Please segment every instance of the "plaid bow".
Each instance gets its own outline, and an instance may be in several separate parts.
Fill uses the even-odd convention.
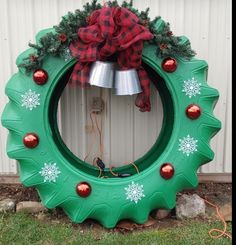
[[[150,111],[151,108],[150,103],[150,81],[146,72],[141,66],[141,62],[143,45],[143,41],[152,39],[153,35],[149,32],[147,28],[142,25],[138,24],[139,18],[130,11],[125,8],[119,7],[102,7],[104,8],[92,12],[88,19],[88,26],[79,28],[78,33],[78,40],[74,41],[70,44],[71,55],[78,60],[74,68],[70,78],[70,83],[74,84],[78,84],[82,87],[88,86],[89,72],[91,63],[97,60],[104,61],[113,55],[117,55],[117,62],[121,70],[126,70],[134,68],[137,69],[141,87],[143,91],[142,93],[138,94],[135,104],[140,108],[140,111]]]

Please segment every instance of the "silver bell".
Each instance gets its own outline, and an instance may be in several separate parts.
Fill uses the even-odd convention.
[[[114,94],[119,95],[129,95],[136,94],[142,92],[138,75],[136,69],[131,69],[129,70],[116,70],[115,75],[115,85]]]
[[[114,77],[115,67],[115,63],[113,62],[95,61],[92,65],[90,69],[89,80],[89,84],[94,85],[100,87],[108,88],[112,88],[113,87]]]

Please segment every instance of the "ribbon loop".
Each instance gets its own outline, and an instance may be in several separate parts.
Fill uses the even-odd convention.
[[[117,59],[118,64],[122,70],[126,70],[134,68],[138,71],[140,82],[143,92],[138,95],[135,103],[140,109],[140,111],[150,111],[151,108],[150,103],[150,81],[146,72],[141,66],[141,62],[143,45],[143,41],[152,39],[153,35],[147,28],[139,24],[139,19],[135,14],[123,7],[103,7],[102,9],[96,10],[88,17],[88,26],[78,29],[78,40],[74,41],[70,44],[71,55],[76,58],[77,62],[70,78],[70,82],[74,84],[77,83],[82,87],[86,87],[88,85],[89,75],[89,67],[90,63],[99,60],[105,60],[115,54]]]

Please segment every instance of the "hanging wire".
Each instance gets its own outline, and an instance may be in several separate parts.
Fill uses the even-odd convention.
[[[104,146],[102,140],[103,127],[102,122],[102,118],[101,116],[100,123],[100,128],[99,125],[97,115],[98,114],[92,111],[89,114],[92,126],[92,132],[93,138],[91,144],[90,144],[88,152],[84,159],[84,161],[89,157],[91,153],[96,140],[96,131],[98,132],[99,138],[99,157],[102,159],[104,152]],[[102,176],[102,174],[104,170],[99,165],[98,167],[97,160],[100,158],[96,157],[93,160],[93,166],[95,166],[99,168],[99,173],[98,177],[104,178],[108,178],[108,176]],[[112,167],[110,163],[109,164],[109,170],[112,175],[116,177],[118,177],[121,175],[118,173],[114,173],[112,170],[113,167]],[[129,164],[133,165],[137,173],[139,173],[139,169],[138,168],[134,162],[130,162],[126,163]],[[108,94],[105,99],[105,105],[107,101],[109,94]],[[94,122],[95,120],[95,124]]]
[[[134,162],[130,162],[130,164],[132,164],[135,168],[137,172],[138,173],[139,173],[139,169],[138,169],[137,165],[134,164]]]
[[[101,128],[100,129],[98,125],[97,114],[95,113],[93,113],[94,115],[96,127],[99,135],[99,152],[100,154],[99,155],[101,159],[103,156],[103,148],[104,150],[102,139],[102,123],[99,124],[101,124]]]
[[[110,166],[109,169],[110,172],[113,176],[118,177],[120,175],[118,174],[113,172],[112,169],[114,167]]]
[[[93,148],[94,144],[96,140],[96,133],[94,129],[95,128],[94,125],[94,121],[92,116],[93,112],[92,111],[88,114],[90,115],[90,119],[92,124],[92,133],[94,134],[91,134],[95,137],[92,137],[92,141],[89,147],[88,153],[87,154],[84,159],[84,161],[89,157]]]

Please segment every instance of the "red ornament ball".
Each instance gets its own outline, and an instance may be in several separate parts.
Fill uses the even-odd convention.
[[[197,119],[201,114],[201,109],[198,105],[192,104],[191,104],[187,107],[186,111],[186,115],[191,119]]]
[[[35,70],[33,75],[33,79],[38,85],[42,85],[46,83],[48,79],[48,75],[46,71],[42,69],[38,69],[36,70]]]
[[[37,135],[38,134],[33,133],[29,133],[24,136],[23,141],[24,145],[28,148],[35,148],[39,143],[39,139]]]
[[[174,168],[172,164],[168,163],[164,163],[161,167],[160,169],[160,173],[163,178],[165,179],[169,179],[173,177],[174,173]]]
[[[63,33],[59,34],[59,39],[61,42],[65,42],[67,40],[67,36]]]
[[[76,191],[79,196],[84,197],[88,197],[90,195],[91,191],[91,186],[86,182],[83,182],[79,183],[76,187]]]
[[[162,63],[162,69],[167,72],[171,72],[170,73],[175,71],[177,68],[177,62],[174,58],[168,57],[169,58],[164,59]]]

